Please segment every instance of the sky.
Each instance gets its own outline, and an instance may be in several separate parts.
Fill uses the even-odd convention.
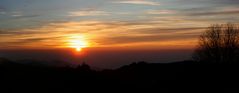
[[[206,28],[212,24],[221,23],[238,23],[239,19],[239,0],[0,0],[0,49],[4,50],[7,49],[45,49],[68,48],[76,48],[80,46],[89,48],[100,47],[139,49],[162,49],[166,48],[175,49],[188,49],[196,46],[198,37]]]
[[[72,39],[78,39],[79,37],[85,41],[89,42],[91,47],[101,47],[124,46],[140,46],[144,45],[157,46],[162,46],[166,47],[171,46],[192,46],[196,43],[197,37],[203,30],[211,24],[233,22],[238,22],[239,8],[239,1],[235,0],[66,0],[0,0],[0,40],[1,48],[52,48],[67,47],[67,43]]]

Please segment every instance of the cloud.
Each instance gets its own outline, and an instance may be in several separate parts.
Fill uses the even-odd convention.
[[[41,15],[15,15],[12,17],[15,17],[11,19],[25,19],[38,17]]]
[[[10,16],[16,17],[20,17],[24,15],[18,14],[14,14]]]
[[[6,12],[0,11],[0,15],[6,14]]]
[[[117,44],[115,45],[119,44],[117,45],[124,44],[129,44],[140,43],[159,42],[165,42],[170,41],[185,40],[191,39],[195,37],[197,37],[197,35],[182,35],[184,36],[180,35],[163,35],[158,34],[154,35],[150,35],[134,36],[114,36],[106,38],[104,38],[105,40],[98,41],[100,42],[98,43],[105,44]],[[157,43],[156,44],[157,46]]]
[[[136,29],[137,32],[147,34],[165,34],[163,35],[168,34],[166,35],[171,34],[176,34],[174,33],[180,34],[178,33],[183,34],[185,34],[192,33],[200,35],[198,34],[200,33],[194,33],[198,31],[198,30],[202,31],[206,29],[208,27],[185,27],[187,28],[183,27],[171,28],[164,28],[156,27],[154,28],[150,28]]]
[[[116,3],[125,4],[130,4],[143,5],[153,5],[154,6],[161,5],[157,2],[150,1],[140,0],[124,0],[122,1],[117,1],[112,3]]]
[[[72,17],[83,16],[105,16],[110,15],[110,13],[103,11],[97,11],[93,10],[95,11],[77,11],[69,12],[69,15],[67,16],[74,16]]]
[[[155,14],[153,15],[162,14],[172,14],[176,13],[176,11],[170,10],[148,10],[147,9],[146,14]]]
[[[226,5],[225,4],[233,5],[237,4],[238,6],[239,2],[238,0],[211,0],[213,1],[209,0],[204,0],[205,2],[218,3]]]
[[[0,12],[3,11],[7,10],[6,9],[5,7],[1,6],[0,7]]]
[[[5,43],[12,44],[29,44],[37,42],[37,43],[45,41],[48,41],[50,39],[57,39],[57,37],[48,37],[44,38],[40,37],[37,37],[33,38],[26,38],[18,39],[13,41],[7,42]]]
[[[218,23],[222,23],[233,22],[237,23],[238,19],[239,11],[239,7],[237,6],[225,6],[221,7],[202,7],[192,8],[182,9],[178,9],[176,15],[177,13],[177,16],[189,21],[200,22],[207,22],[208,25]]]
[[[0,12],[0,15],[2,15],[6,14],[6,12]]]
[[[1,6],[0,7],[0,15],[6,14],[6,8]]]
[[[23,16],[23,13],[19,11],[14,11],[16,12],[11,12],[11,16],[15,17],[19,17]]]
[[[209,12],[211,11],[207,12],[208,11],[204,12],[200,12],[196,13],[197,12],[193,13],[189,14],[189,15],[194,16],[203,16],[216,15],[232,15],[239,14],[239,10],[230,10],[228,11],[213,11]]]
[[[45,29],[44,31],[44,28],[39,29],[41,28],[32,28],[30,29],[4,29],[0,30],[0,36],[14,36],[19,35],[17,36],[28,35],[41,34],[45,34],[50,32]],[[51,30],[50,28],[49,30]]]
[[[122,45],[132,46],[136,44],[146,43],[150,43],[154,42],[155,45],[158,45],[160,43],[172,42],[173,41],[184,40],[188,41],[193,40],[200,34],[200,31],[204,30],[204,27],[199,26],[194,23],[186,23],[182,20],[181,22],[176,22],[169,17],[167,18],[171,20],[163,20],[168,23],[166,24],[163,23],[162,20],[158,20],[158,21],[154,19],[146,21],[142,20],[134,21],[98,21],[96,20],[74,21],[54,22],[46,24],[40,27],[30,28],[26,29],[6,30],[0,30],[0,43],[4,45],[9,45],[17,47],[17,46],[25,47],[23,46],[32,47],[39,47],[43,46],[50,47],[66,47],[67,42],[69,43],[67,40],[74,36],[81,35],[79,36],[84,36],[85,40],[91,43],[95,47],[107,46]],[[190,26],[184,26],[190,24]],[[177,44],[179,43],[174,43]]]
[[[63,37],[58,36],[60,37],[56,37],[52,36],[54,37],[51,36],[49,37],[35,37],[27,38],[19,39],[20,42],[27,43],[37,42],[46,41],[54,39],[58,39]]]
[[[175,3],[180,3],[189,4],[189,3],[193,4],[197,4],[201,3],[213,5],[238,5],[239,3],[239,1],[237,0],[174,0],[177,2]]]

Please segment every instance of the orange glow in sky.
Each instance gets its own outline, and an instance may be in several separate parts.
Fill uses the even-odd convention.
[[[85,40],[83,36],[73,35],[72,37],[71,35],[68,45],[68,47],[72,48],[76,48],[74,49],[78,52],[82,51],[83,48],[89,47],[89,45],[87,41]]]
[[[82,49],[83,48],[76,48],[76,51],[80,52]]]

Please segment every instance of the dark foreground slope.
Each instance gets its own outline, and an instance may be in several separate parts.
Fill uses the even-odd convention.
[[[84,64],[79,66],[78,68],[60,67],[48,67],[38,66],[19,64],[12,62],[6,59],[1,59],[0,64],[0,80],[1,84],[0,91],[15,92],[30,92],[35,93],[37,92],[44,93],[48,91],[55,92],[63,92],[67,93],[87,91],[104,91],[113,92],[122,91],[129,89],[135,91],[144,90],[149,91],[156,90],[161,93],[176,92],[184,92],[197,93],[210,92],[215,93],[219,92],[232,93],[238,93],[239,76],[238,75],[239,69],[237,64],[200,64],[195,62],[189,61],[167,64],[151,64],[143,62],[135,63],[130,65],[124,66],[118,69],[112,70],[95,71],[90,69],[90,67]]]

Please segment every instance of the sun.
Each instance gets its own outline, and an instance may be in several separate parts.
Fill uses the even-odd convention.
[[[81,51],[83,47],[84,48],[88,47],[88,45],[86,41],[78,40],[74,40],[70,41],[70,43],[71,47],[76,49],[76,51]]]
[[[81,37],[77,36],[72,36],[72,37],[69,41],[69,47],[73,48],[78,52],[82,51],[83,48],[89,47],[89,46],[88,42]]]
[[[78,52],[82,50],[83,49],[79,47],[75,49],[77,50],[75,51],[79,51]]]

